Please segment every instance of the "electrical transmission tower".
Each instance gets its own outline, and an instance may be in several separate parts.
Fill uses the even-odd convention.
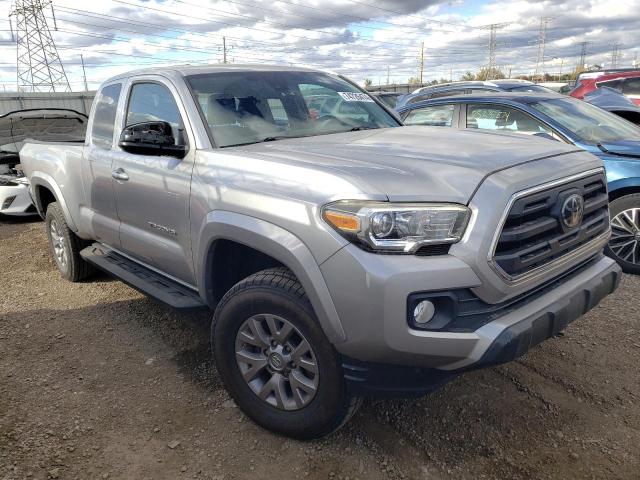
[[[540,73],[544,74],[544,60],[546,41],[546,35],[547,25],[551,19],[548,17],[541,17],[540,21],[540,25],[538,43],[538,51],[535,70],[534,75],[534,79]]]
[[[487,71],[487,80],[492,80],[496,70],[496,59],[497,37],[497,31],[511,24],[509,23],[496,23],[494,24],[486,25],[480,28],[487,29],[490,31],[489,54],[489,59]]]
[[[580,42],[581,48],[580,60],[577,68],[577,73],[579,73],[583,72],[586,68],[586,62],[588,50],[588,46],[590,42],[586,41]]]
[[[14,7],[9,16],[16,16],[17,32],[17,86],[19,91],[47,92],[70,91],[70,85],[47,23],[43,10],[47,7],[53,8],[50,0],[14,0]]]
[[[621,43],[617,42],[613,44],[612,49],[611,68],[617,68],[620,56],[620,49]]]

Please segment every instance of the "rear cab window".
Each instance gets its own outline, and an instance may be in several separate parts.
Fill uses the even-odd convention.
[[[121,83],[104,86],[97,97],[91,133],[91,143],[100,148],[109,150],[112,146],[117,108],[122,87]]]

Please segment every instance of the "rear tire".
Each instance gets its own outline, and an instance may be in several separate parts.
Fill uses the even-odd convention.
[[[78,282],[90,276],[94,271],[93,267],[81,258],[79,253],[88,243],[75,235],[69,228],[67,224],[62,210],[57,202],[53,202],[48,205],[45,217],[45,224],[46,232],[53,258],[63,278],[72,282]]]
[[[225,295],[216,308],[212,325],[212,345],[217,368],[230,394],[244,413],[264,428],[292,438],[307,440],[327,435],[341,427],[355,412],[360,404],[359,399],[351,397],[346,387],[338,354],[323,333],[302,287],[293,274],[287,268],[274,268],[261,271],[239,282]]]

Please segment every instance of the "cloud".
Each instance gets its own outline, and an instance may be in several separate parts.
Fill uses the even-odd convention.
[[[496,58],[500,67],[515,74],[532,73],[536,64],[540,16],[548,18],[545,66],[548,73],[557,73],[562,63],[565,72],[577,65],[583,41],[588,41],[588,61],[593,64],[610,64],[612,45],[620,43],[621,65],[630,65],[638,49],[637,28],[640,23],[640,0],[488,1],[480,5],[466,1],[376,0],[114,0],[105,1],[54,0],[57,28],[53,35],[73,89],[83,88],[82,55],[90,87],[94,88],[108,76],[143,65],[179,63],[216,63],[222,60],[222,41],[226,39],[228,60],[239,63],[305,64],[346,74],[361,83],[365,78],[384,83],[388,74],[391,81],[402,82],[417,74],[421,44],[425,45],[425,78],[457,78],[467,70],[476,71],[487,63],[489,31],[479,27],[492,23],[509,23],[498,30]],[[15,44],[10,43],[10,32],[3,31],[0,36],[0,82],[7,88],[15,88]],[[0,11],[8,11],[10,2],[0,0]],[[53,21],[49,8],[44,12],[53,31]],[[0,30],[9,30],[6,18]]]

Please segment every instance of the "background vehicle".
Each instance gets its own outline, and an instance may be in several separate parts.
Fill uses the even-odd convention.
[[[402,108],[411,104],[426,100],[457,95],[486,93],[497,92],[531,92],[552,93],[550,89],[525,80],[511,79],[502,79],[504,80],[482,81],[466,81],[447,83],[424,87],[417,89],[413,93],[402,98],[398,103],[397,108]]]
[[[118,76],[104,82],[92,107],[86,144],[27,143],[21,153],[37,209],[44,217],[53,256],[64,278],[81,281],[95,265],[176,309],[212,308],[212,345],[218,370],[233,399],[247,415],[268,429],[299,438],[313,438],[338,429],[354,413],[361,395],[418,395],[427,393],[465,371],[512,360],[580,316],[616,288],[621,274],[617,263],[601,254],[610,232],[603,162],[569,145],[519,137],[505,141],[504,136],[402,126],[396,117],[351,82],[335,75],[306,69],[232,65],[148,69]],[[321,95],[351,108],[323,115],[309,107]]]
[[[20,158],[19,153],[26,139],[48,141],[84,141],[86,126],[86,116],[76,111],[63,109],[32,109],[10,112],[0,117],[0,213],[8,215],[32,215],[37,213],[28,192],[28,182],[20,168]]]
[[[476,129],[543,137],[575,145],[601,158],[604,162],[607,172],[613,230],[613,234],[606,252],[620,263],[625,271],[638,274],[640,269],[640,128],[608,112],[587,103],[556,94],[503,93],[488,95],[470,95],[427,101],[405,107],[398,112],[406,125],[425,125],[453,127],[459,129]]]
[[[553,82],[540,82],[536,84],[538,87],[542,87],[553,91],[558,93],[567,94],[571,91],[573,87],[572,87],[566,82]],[[544,91],[541,93],[549,93]]]
[[[602,86],[584,95],[584,101],[617,115],[637,125],[640,125],[640,108],[618,90],[608,87]]]
[[[372,92],[372,95],[377,98],[390,108],[395,109],[399,103],[406,94],[397,92]]]
[[[591,72],[587,72],[580,74],[576,82],[576,86],[570,93],[571,96],[582,100],[586,94],[600,87],[609,87],[620,91],[637,105],[640,105],[640,70],[636,69],[619,69],[617,70],[607,70]]]

